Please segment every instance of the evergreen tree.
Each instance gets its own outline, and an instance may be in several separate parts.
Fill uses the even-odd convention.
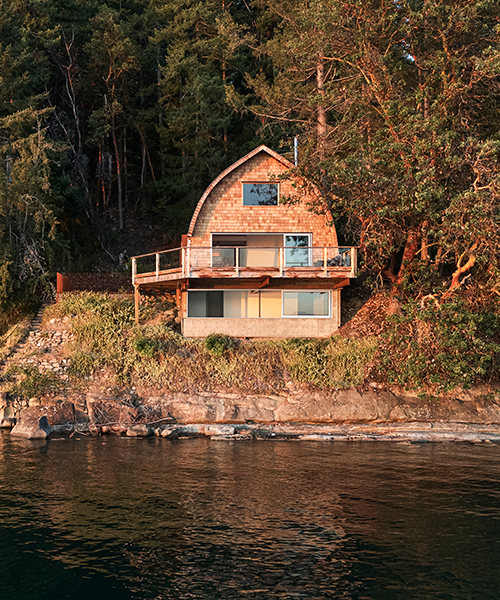
[[[172,0],[169,4],[152,2],[156,14],[157,25],[152,42],[158,49],[160,70],[158,82],[161,94],[159,121],[162,149],[162,195],[161,210],[170,215],[181,212],[184,218],[184,228],[188,223],[195,203],[209,182],[231,163],[256,145],[255,135],[258,125],[253,116],[235,114],[228,101],[227,92],[231,86],[241,92],[245,71],[253,70],[254,59],[232,34],[251,14],[246,3],[231,3],[224,0],[211,0],[201,3],[196,0]]]

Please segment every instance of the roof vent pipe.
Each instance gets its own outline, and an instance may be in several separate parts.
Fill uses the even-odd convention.
[[[294,139],[294,164],[296,168],[298,165],[298,136],[295,136]]]

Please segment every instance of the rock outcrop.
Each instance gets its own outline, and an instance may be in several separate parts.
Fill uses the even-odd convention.
[[[40,409],[38,407],[24,408],[19,415],[16,425],[12,428],[11,433],[12,436],[21,437],[29,439],[45,439],[50,435],[51,429],[46,415],[40,413]]]

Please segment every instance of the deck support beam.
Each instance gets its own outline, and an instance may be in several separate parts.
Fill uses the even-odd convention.
[[[134,285],[134,295],[135,315],[135,322],[138,326],[139,324],[139,314],[140,296],[139,285],[135,284],[137,285]]]

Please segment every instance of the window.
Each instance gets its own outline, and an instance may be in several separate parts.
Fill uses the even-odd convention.
[[[307,317],[330,317],[330,291],[305,291],[257,290],[211,290],[209,291],[188,291],[188,317],[253,318]]]
[[[278,203],[278,184],[266,183],[243,183],[243,206],[276,206]]]
[[[223,291],[198,291],[188,292],[188,317],[223,317]]]
[[[289,234],[285,236],[285,245],[286,249],[285,264],[288,267],[295,267],[310,266],[311,262],[310,251],[310,238],[309,234],[297,235]]]
[[[281,318],[281,292],[277,290],[231,290],[223,291],[188,291],[188,317],[214,317],[237,318]]]
[[[317,292],[299,291],[301,292],[283,291],[283,316],[288,317],[302,316],[313,317],[325,317],[329,316],[329,291]]]

